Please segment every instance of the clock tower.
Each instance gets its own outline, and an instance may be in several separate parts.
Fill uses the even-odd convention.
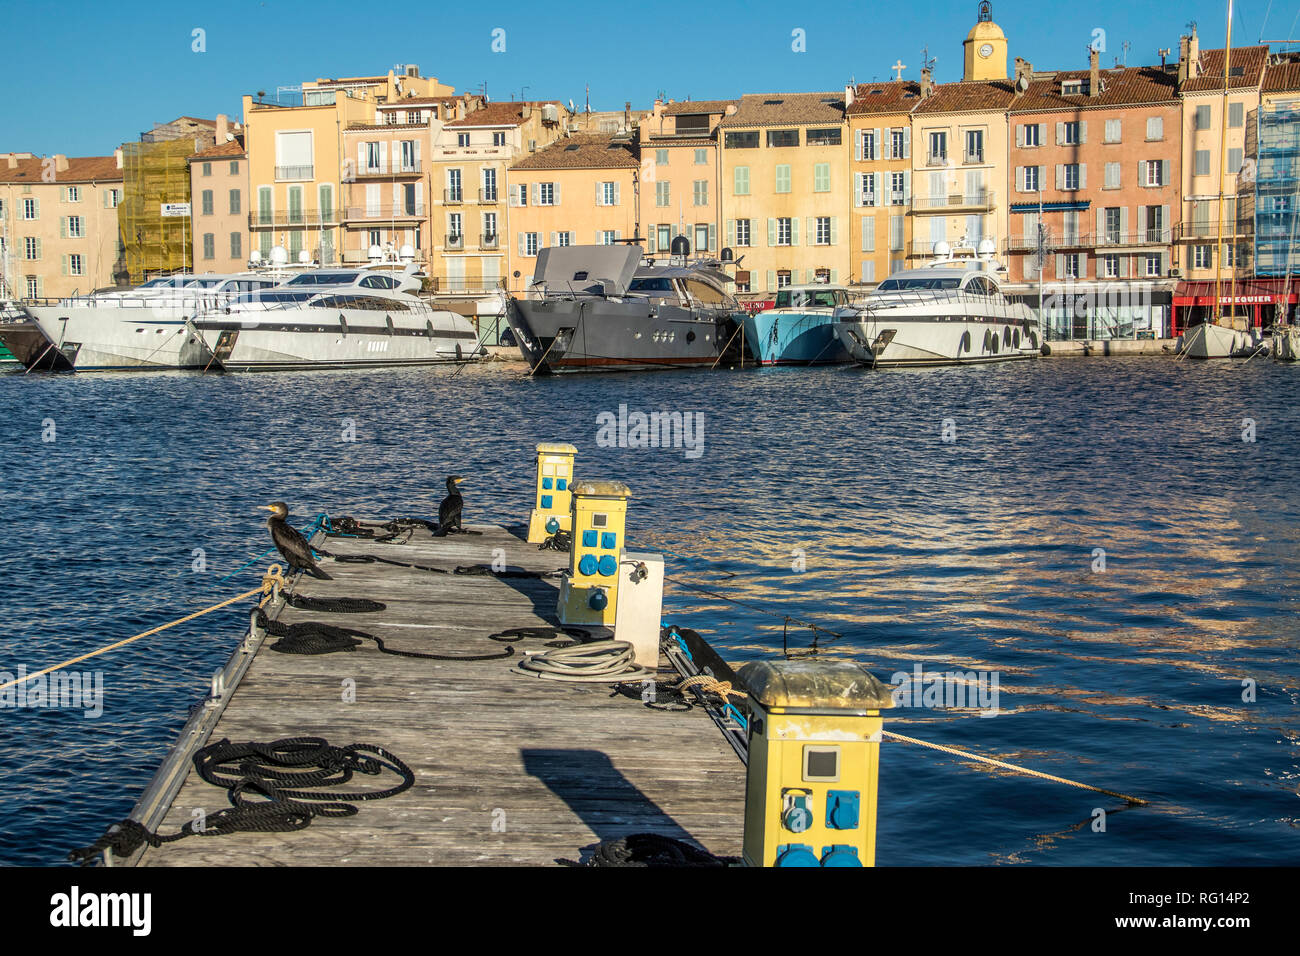
[[[1007,40],[1002,30],[992,21],[991,2],[984,0],[979,5],[978,19],[964,42],[964,80],[990,80],[1007,78],[1008,49]]]

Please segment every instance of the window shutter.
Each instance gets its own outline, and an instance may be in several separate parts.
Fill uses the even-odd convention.
[[[1015,145],[1019,148],[1024,148],[1025,128],[1024,124],[1017,124],[1015,128],[1016,132]]]
[[[717,250],[716,223],[710,223],[708,226],[708,251],[712,252]]]
[[[1055,188],[1058,190],[1062,190],[1064,186],[1064,165],[1058,163],[1055,167]]]
[[[1171,232],[1170,209],[1170,205],[1162,205],[1161,210],[1161,221],[1162,227],[1161,242],[1167,243],[1171,241]]]
[[[863,142],[864,136],[862,131],[860,131],[854,138],[854,159],[860,162],[863,158]]]
[[[1079,123],[1079,143],[1084,145],[1087,141],[1087,122],[1081,120]]]
[[[816,226],[816,217],[808,216],[805,221],[806,227],[805,233],[809,245],[815,244],[817,239]],[[792,231],[792,245],[793,243],[793,229]],[[792,217],[792,228],[794,221]]]
[[[603,184],[598,181],[595,185],[595,203],[598,207],[604,205],[603,198]]]
[[[1105,231],[1105,208],[1098,207],[1096,211],[1096,231],[1094,241],[1099,244],[1104,243]]]
[[[1129,278],[1129,264],[1130,256],[1122,255],[1118,257],[1119,259],[1119,278]]]
[[[882,129],[873,129],[873,147],[871,151],[871,155],[865,158],[872,160],[880,158],[883,154],[883,150]]]
[[[1086,252],[1079,252],[1079,279],[1086,279],[1088,275],[1088,256]]]
[[[776,226],[776,219],[773,217],[769,217],[767,221],[768,223],[768,246],[775,246],[777,241]]]
[[[728,247],[735,247],[735,236],[736,232],[734,219],[728,219],[725,226],[726,232],[726,241]]]
[[[60,217],[59,221],[60,225],[60,238],[67,238],[68,234],[68,217]]]
[[[535,182],[531,184],[531,201],[534,206],[540,205],[540,183]]]
[[[525,238],[525,234],[521,231],[517,236],[518,255],[522,257],[526,256]]]
[[[776,283],[776,275],[774,270],[768,270],[766,274],[766,291],[771,292],[775,291]]]
[[[61,256],[61,274],[65,276],[69,274],[68,271],[68,255],[64,254],[66,255]]]
[[[43,240],[37,237],[36,244],[36,256],[39,261],[42,257],[43,251]]]
[[[866,216],[861,219],[861,249],[865,252],[871,252],[875,251],[874,239],[875,239],[874,217],[870,216]]]
[[[791,285],[799,284],[800,280],[800,271],[796,269],[790,270],[791,274]],[[810,274],[811,276],[811,269]]]
[[[615,181],[614,186],[614,205],[621,205],[621,184]]]
[[[1145,169],[1145,161],[1138,161],[1137,166],[1137,186],[1142,187],[1146,186]]]
[[[1169,160],[1166,159],[1161,161],[1161,181],[1164,186],[1170,186],[1170,165]]]
[[[879,206],[884,205],[882,191],[884,174],[880,173],[872,173],[873,181],[872,192],[872,206]]]
[[[379,143],[380,163],[380,172],[388,172],[388,141],[382,141]]]
[[[558,207],[561,203],[561,186],[559,182],[555,182],[553,185],[553,204]]]
[[[1065,278],[1065,274],[1064,255],[1060,254],[1055,254],[1055,274],[1057,279]]]
[[[553,231],[550,234],[550,240],[549,245],[553,247],[558,246],[557,237],[557,232]]]
[[[1025,167],[1015,167],[1016,185],[1016,192],[1026,192],[1025,175]],[[1018,130],[1023,128],[1018,126]]]
[[[1145,206],[1138,206],[1138,224],[1139,242],[1146,242],[1147,218],[1147,211]]]
[[[799,217],[791,217],[790,222],[790,242],[791,246],[799,246]]]
[[[1079,179],[1078,186],[1079,190],[1085,190],[1087,187],[1087,164],[1079,163]]]
[[[855,171],[853,180],[854,184],[854,206],[861,207],[863,203],[864,183],[865,174]]]
[[[1058,122],[1056,125],[1056,145],[1064,145],[1065,135],[1065,122]]]
[[[838,244],[838,217],[832,216],[830,219],[830,244],[833,246]]]
[[[911,136],[911,131],[910,126],[903,128],[903,158],[906,159],[910,158]]]
[[[1120,228],[1122,241],[1128,242],[1129,224],[1129,212],[1127,207],[1120,207]]]
[[[910,170],[904,170],[904,186],[903,205],[910,205],[912,193],[912,174]]]
[[[838,283],[838,271],[833,268],[830,272],[830,284],[834,285]]]
[[[1167,250],[1161,253],[1161,276],[1167,276],[1169,272],[1170,254]]]

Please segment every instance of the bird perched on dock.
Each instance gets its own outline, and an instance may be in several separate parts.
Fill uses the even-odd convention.
[[[288,524],[289,509],[284,502],[276,502],[264,507],[274,513],[267,522],[274,544],[286,561],[291,571],[301,570],[319,579],[332,580],[332,577],[318,567],[312,549],[302,534]]]
[[[439,506],[439,518],[438,529],[434,536],[441,537],[450,533],[463,531],[461,523],[463,504],[463,498],[458,489],[458,485],[466,479],[460,476],[453,475],[446,479],[447,494]]]

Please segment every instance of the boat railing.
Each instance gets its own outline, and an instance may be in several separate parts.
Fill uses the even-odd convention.
[[[219,307],[247,292],[210,292],[202,295],[182,292],[178,294],[164,291],[137,295],[121,295],[117,293],[80,295],[55,298],[27,298],[20,300],[19,305],[37,307],[54,307],[67,306],[76,307],[103,306],[128,309],[197,309],[202,310]]]
[[[994,314],[1009,316],[1020,309],[1020,304],[1007,302],[1001,295],[995,296],[972,293],[961,290],[933,290],[902,289],[872,292],[863,300],[854,303],[847,308],[871,311],[908,306],[945,306],[956,305],[965,306],[976,305],[986,309],[994,309]]]

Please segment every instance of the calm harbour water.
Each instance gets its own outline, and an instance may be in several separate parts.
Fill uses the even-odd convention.
[[[669,551],[668,576],[773,612],[769,614],[669,584],[664,618],[701,631],[736,661],[781,655],[784,614],[841,632],[824,654],[860,660],[886,681],[897,671],[998,671],[1001,715],[901,708],[887,713],[887,728],[1151,799],[1152,806],[1121,811],[1116,799],[1002,772],[896,742],[881,746],[878,864],[1293,864],[1300,861],[1300,625],[1300,370],[1259,359],[1244,365],[1150,359],[1045,360],[986,368],[877,373],[848,368],[665,373],[527,380],[516,366],[353,374],[0,376],[3,623],[0,627],[0,670],[34,669],[130,635],[256,585],[255,569],[218,580],[270,545],[259,506],[284,498],[300,525],[320,511],[368,517],[435,513],[446,473],[468,474],[466,521],[520,521],[530,508],[533,444],[557,439],[578,445],[580,475],[624,479],[633,489],[628,528],[634,545]],[[0,863],[55,864],[127,813],[247,622],[242,609],[220,612],[81,666],[104,671],[104,714],[96,720],[68,710],[0,709]],[[597,413],[628,409],[704,412],[704,451],[597,447]],[[811,632],[791,628],[791,648],[807,648]],[[1091,828],[1096,807],[1109,811],[1104,834]],[[207,571],[192,571],[195,548],[204,549]],[[346,418],[355,424],[356,442],[341,441]],[[1243,419],[1254,420],[1255,441],[1243,441]],[[1254,681],[1256,700],[1242,701],[1244,680]],[[944,419],[956,426],[956,441],[942,440]]]

